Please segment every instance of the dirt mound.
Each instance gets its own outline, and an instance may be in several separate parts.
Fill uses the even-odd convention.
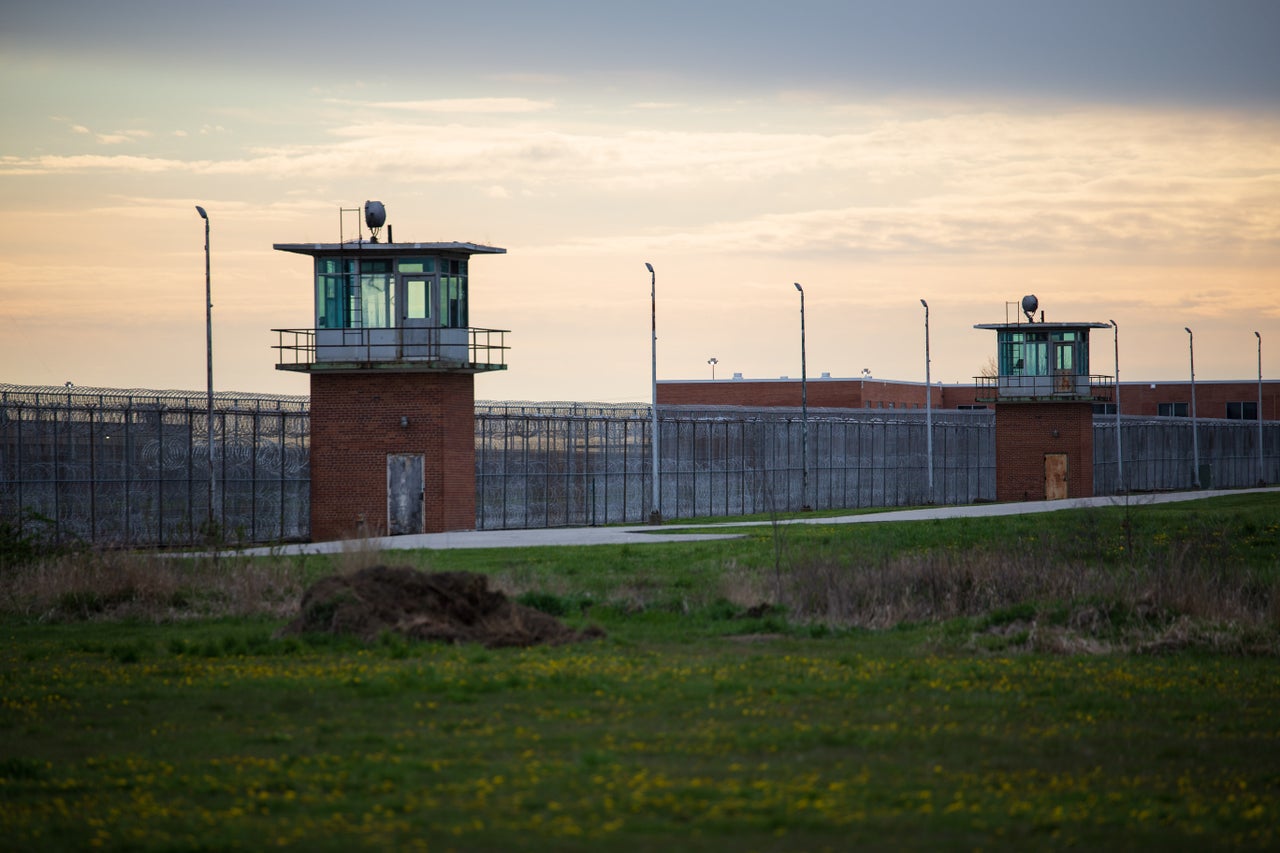
[[[423,573],[407,567],[376,566],[347,575],[325,577],[307,590],[302,598],[300,615],[279,631],[280,636],[308,633],[350,634],[370,643],[388,631],[414,640],[477,643],[490,647],[525,646],[574,642],[604,635],[598,627],[581,632],[569,628],[550,615],[513,602],[500,592],[490,590],[486,576],[468,573]]]

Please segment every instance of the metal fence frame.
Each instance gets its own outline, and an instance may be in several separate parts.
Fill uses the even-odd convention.
[[[206,396],[176,392],[0,387],[0,515],[60,540],[76,539],[101,545],[171,546],[198,543],[212,534],[230,542],[302,541],[309,534],[309,419],[307,398],[222,393],[215,395],[212,437],[216,499],[213,530],[209,530],[209,428]]]
[[[935,493],[929,495],[926,413],[809,409],[809,499],[800,494],[806,480],[801,469],[805,423],[800,410],[685,407],[662,407],[659,411],[659,510],[664,518],[722,517],[796,509],[806,503],[817,509],[971,502],[994,499],[994,436],[991,412],[948,411],[933,414]],[[651,423],[647,406],[608,407],[598,404],[500,404],[477,407],[477,528],[491,529],[645,522],[652,510]]]
[[[808,409],[808,478],[800,468],[806,420],[798,408],[662,407],[659,411],[660,512],[664,518],[724,517],[796,509],[806,504],[819,509],[970,503],[995,499],[994,412],[946,410],[932,412],[933,492],[929,493],[926,415],[923,411]],[[192,392],[0,386],[0,519],[25,525],[34,513],[52,522],[51,535],[107,545],[183,545],[203,540],[208,512],[206,396]],[[476,529],[644,523],[652,511],[651,419],[648,404],[480,402],[476,407]],[[218,393],[213,430],[217,505],[213,508],[219,534],[233,543],[302,540],[309,536],[309,397]],[[1280,482],[1280,423],[1198,419],[1199,473],[1193,470],[1192,422],[1185,418],[1121,417],[1126,488],[1131,492],[1189,489],[1198,481],[1205,487],[1236,488]],[[1094,492],[1099,495],[1118,493],[1114,416],[1094,420]]]

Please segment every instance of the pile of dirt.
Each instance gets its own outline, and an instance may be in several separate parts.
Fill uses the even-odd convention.
[[[522,647],[543,644],[561,644],[604,636],[598,627],[579,632],[540,611],[512,602],[503,593],[490,590],[486,576],[462,572],[424,573],[408,567],[375,566],[352,574],[324,577],[303,594],[300,615],[279,631],[279,636],[313,633],[329,633],[355,636],[370,643],[385,633],[395,633],[410,639],[456,643],[476,643],[491,647]]]

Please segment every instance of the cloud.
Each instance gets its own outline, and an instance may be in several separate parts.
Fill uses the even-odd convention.
[[[239,157],[188,161],[166,157],[78,155],[0,158],[0,175],[123,173],[259,178],[287,184],[323,176],[395,176],[402,184],[473,185],[477,194],[504,199],[542,195],[602,209],[626,207],[630,224],[611,227],[615,233],[559,245],[553,251],[613,251],[628,242],[730,252],[825,252],[886,255],[1006,253],[1045,256],[1163,253],[1184,259],[1228,256],[1276,258],[1280,216],[1280,121],[1262,117],[1078,109],[1051,113],[932,104],[894,111],[870,108],[795,126],[785,121],[761,124],[762,104],[743,108],[753,119],[722,115],[706,125],[640,128],[588,118],[530,116],[496,124],[373,119],[333,126],[321,142],[254,147]],[[549,102],[499,98],[411,102],[407,110],[429,113],[426,104],[462,112],[485,105],[519,111]],[[679,227],[634,228],[635,221],[668,222],[673,205],[681,211]]]
[[[440,99],[405,101],[383,101],[364,104],[368,106],[387,109],[427,113],[462,114],[512,114],[540,112],[554,108],[554,102],[519,98],[462,98],[458,99]]]

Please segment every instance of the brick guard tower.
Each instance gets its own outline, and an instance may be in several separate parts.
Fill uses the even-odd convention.
[[[1110,328],[1106,323],[1073,323],[1045,322],[1043,311],[1036,321],[1037,298],[1029,295],[1021,300],[1021,319],[1011,309],[1016,303],[1006,304],[1006,323],[978,324],[975,328],[997,331],[998,371],[997,377],[975,377],[978,401],[994,404],[996,423],[996,496],[998,501],[1049,500],[1093,496],[1093,404],[1113,400],[1114,377],[1089,374],[1089,329]]]
[[[276,250],[312,256],[314,263],[314,329],[278,329],[279,369],[310,373],[311,540],[465,530],[475,527],[474,375],[505,368],[505,331],[469,327],[469,263],[471,256],[506,253],[502,248],[460,242],[396,243],[377,241],[386,216],[382,203],[369,201],[363,209],[372,237],[326,244],[296,243],[274,244]]]

